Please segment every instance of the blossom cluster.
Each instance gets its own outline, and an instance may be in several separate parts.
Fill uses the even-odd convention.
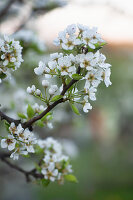
[[[19,155],[28,155],[28,153],[33,153],[35,152],[34,147],[34,143],[35,145],[37,141],[32,132],[27,129],[23,129],[20,123],[18,126],[16,126],[13,121],[10,126],[9,129],[9,133],[8,137],[1,140],[1,147],[4,148],[8,148],[9,151],[13,151],[10,156],[14,160],[18,159],[19,157]]]
[[[42,85],[45,89],[49,87],[48,93],[50,94],[48,95],[52,95],[51,96],[55,94],[55,93],[58,89],[58,86],[56,85],[50,85],[49,81],[47,80],[43,80],[42,83]],[[35,85],[31,85],[33,86],[27,88],[27,92],[30,94],[36,95],[37,96],[41,96],[42,95],[41,90],[37,89],[36,89]]]
[[[0,78],[1,82],[2,80],[3,79],[10,76],[11,71],[18,70],[16,69],[20,67],[20,66],[23,61],[22,56],[22,48],[19,43],[19,41],[14,41],[14,39],[12,39],[5,35],[4,38],[5,39],[0,39]]]
[[[63,98],[67,98],[68,101],[79,104],[83,106],[83,111],[88,112],[92,107],[89,100],[94,101],[96,100],[96,94],[99,84],[103,81],[107,88],[111,83],[110,79],[111,71],[110,69],[111,65],[106,62],[106,58],[99,50],[105,43],[101,37],[96,28],[90,28],[86,26],[79,24],[78,25],[72,24],[67,27],[64,31],[60,32],[58,38],[53,43],[61,47],[61,53],[54,53],[50,54],[50,59],[48,63],[45,63],[41,61],[39,62],[39,66],[34,69],[35,74],[39,76],[44,74],[45,79],[42,84],[46,88],[50,85],[48,79],[57,77],[62,81],[62,85],[53,85],[49,87],[51,87],[48,91],[48,93],[54,95],[56,91],[57,95],[60,95],[64,85],[66,85],[73,79],[83,83],[83,88],[79,91],[77,86],[73,86],[73,90],[67,91]],[[33,87],[27,89],[27,93],[33,94],[35,91],[37,95],[41,95],[41,91],[35,90],[35,86],[31,86]],[[78,31],[76,30],[78,26]]]
[[[80,45],[90,47],[91,49],[95,49],[96,48],[96,44],[99,43],[104,42],[104,41],[101,37],[99,33],[97,33],[97,28],[89,28],[88,26],[84,26],[80,24],[78,24],[76,28],[76,25],[74,24],[68,26],[67,27],[64,31],[60,32],[59,31],[58,39],[57,37],[54,41],[54,44],[57,46],[61,45],[62,48],[66,50],[71,50]],[[77,30],[77,28],[78,26],[78,34],[76,34]]]
[[[51,181],[51,182],[58,181],[58,183],[63,183],[64,181],[64,176],[68,174],[72,173],[72,167],[69,163],[69,157],[63,154],[62,149],[62,147],[59,142],[51,137],[46,138],[48,139],[42,140],[38,140],[38,144],[41,149],[43,149],[44,153],[44,156],[43,161],[40,167],[41,167],[41,172],[44,176],[44,179]]]

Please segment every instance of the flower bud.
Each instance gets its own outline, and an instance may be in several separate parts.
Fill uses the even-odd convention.
[[[46,88],[49,86],[49,81],[47,80],[43,80],[42,82],[42,86]]]

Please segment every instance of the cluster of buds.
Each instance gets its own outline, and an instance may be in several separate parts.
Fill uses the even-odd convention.
[[[14,123],[11,123],[10,127],[9,128],[9,133],[8,137],[1,140],[1,147],[4,148],[8,148],[9,151],[13,151],[11,155],[9,156],[15,160],[19,158],[19,155],[28,155],[28,153],[34,153],[34,143],[35,145],[37,141],[35,137],[34,136],[33,132],[29,131],[29,129],[23,129],[20,123],[17,127]]]
[[[54,85],[50,84],[50,82],[46,79],[45,78],[42,82],[42,85],[44,89],[44,94],[42,91],[38,89],[36,89],[35,85],[30,86],[32,87],[27,87],[27,93],[28,93],[38,98],[44,102],[48,104],[50,100],[55,94],[58,90],[58,87],[55,83]],[[49,98],[48,96],[49,94]]]
[[[0,80],[1,80],[8,77],[9,78],[11,71],[14,71],[18,69],[23,61],[22,56],[22,47],[20,46],[19,41],[13,41],[15,40],[8,37],[9,36],[4,36],[4,39],[0,39]]]
[[[72,166],[68,163],[70,163],[69,158],[69,157],[63,154],[61,144],[56,140],[51,137],[50,137],[44,140],[40,140],[39,139],[38,144],[41,149],[43,149],[44,155],[43,161],[40,166],[41,170],[41,172],[44,176],[44,179],[51,181],[51,182],[58,181],[58,183],[63,183],[64,181],[64,177],[69,174],[72,173]]]

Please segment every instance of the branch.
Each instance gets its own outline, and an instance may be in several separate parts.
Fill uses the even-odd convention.
[[[32,118],[28,121],[24,123],[21,123],[21,120],[17,120],[10,117],[5,114],[1,111],[0,110],[0,114],[1,120],[6,120],[10,125],[13,121],[15,124],[16,125],[18,125],[20,122],[21,124],[24,129],[27,128],[32,131],[32,124],[39,120],[43,117],[49,112],[56,106],[61,103],[65,102],[67,100],[63,98],[62,98],[56,101],[52,104],[48,106],[46,110],[44,110],[41,114],[36,116]],[[79,80],[74,80],[73,78],[68,85],[64,85],[63,90],[63,91],[59,94],[63,96],[66,92],[72,85],[78,81]],[[80,67],[78,67],[77,72],[79,75],[80,71]]]
[[[30,128],[28,129],[32,130],[32,124],[39,120],[43,117],[49,112],[57,105],[66,101],[67,100],[65,100],[62,98],[56,101],[52,104],[48,106],[46,110],[45,110],[39,115],[34,117],[28,121],[24,123],[23,124],[23,128]],[[78,81],[79,80],[75,80],[73,78],[68,85],[64,85],[63,91],[62,91],[60,95],[61,95],[63,96],[66,92],[72,85]],[[77,71],[78,75],[80,72],[80,66]]]
[[[22,122],[20,121],[22,120],[17,120],[10,117],[5,114],[1,111],[0,112],[0,116],[1,120],[6,120],[10,125],[13,121],[14,122],[16,126],[17,125]]]
[[[25,175],[27,182],[30,182],[31,181],[30,176],[31,176],[37,179],[42,179],[43,177],[43,175],[42,174],[38,174],[36,168],[32,169],[31,171],[27,171],[16,165],[12,163],[7,159],[10,155],[11,154],[5,153],[0,153],[0,157],[1,161],[5,163],[10,167],[16,170]],[[41,162],[42,161],[38,162],[41,163]]]

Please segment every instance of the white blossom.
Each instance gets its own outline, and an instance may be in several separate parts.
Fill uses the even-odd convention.
[[[92,109],[92,107],[90,103],[88,101],[88,96],[85,96],[84,99],[84,103],[83,110],[85,113],[89,113],[87,112]]]
[[[103,76],[102,76],[105,84],[106,86],[107,87],[112,84],[110,80],[110,77],[111,73],[110,68],[108,68],[106,69],[105,70],[103,73]]]
[[[39,66],[38,67],[34,69],[35,74],[38,75],[42,75],[44,72],[49,73],[50,71],[50,70],[47,66],[46,68],[45,62],[44,64],[41,60],[39,63]]]
[[[76,25],[74,24],[70,24],[72,25],[68,25],[66,29],[66,31],[69,35],[73,35],[76,31]]]
[[[0,74],[4,74],[6,78],[9,78],[11,74],[11,71],[14,71],[18,69],[23,61],[22,56],[22,48],[19,43],[19,41],[13,41],[15,40],[10,38],[6,35],[5,34],[4,39],[0,39]]]
[[[4,148],[8,148],[9,151],[13,151],[11,150],[15,149],[16,141],[12,135],[8,135],[8,138],[6,139],[2,139],[1,142],[1,147]]]
[[[62,182],[63,178],[63,176],[67,174],[72,173],[72,167],[69,163],[69,157],[63,154],[62,149],[62,148],[59,142],[51,137],[48,138],[44,140],[40,140],[39,139],[38,144],[43,150],[44,148],[44,155],[43,162],[41,166],[41,172],[44,176],[44,179],[51,181],[51,182],[58,181]]]
[[[47,80],[43,80],[42,82],[42,86],[46,88],[50,85],[49,81]]]
[[[8,138],[2,139],[1,142],[1,147],[4,148],[8,148],[9,152],[10,151],[14,150],[10,156],[10,157],[14,159],[14,160],[19,158],[19,155],[27,155],[29,153],[35,153],[34,146],[37,142],[36,138],[34,136],[33,132],[29,131],[28,129],[24,129],[20,123],[17,127],[14,123],[11,123],[10,127],[9,128],[9,133]]]
[[[41,92],[38,88],[36,91],[36,95],[39,96],[41,95]]]
[[[85,90],[86,95],[87,94],[90,99],[90,100],[95,101],[96,99],[96,95],[95,97],[97,89],[94,87],[88,87],[90,88],[86,87],[86,84],[84,88]]]
[[[36,91],[36,89],[35,85],[30,86],[32,87],[27,87],[27,93],[32,94]]]
[[[48,91],[50,95],[54,95],[57,90],[58,90],[58,86],[56,85],[51,85]]]

